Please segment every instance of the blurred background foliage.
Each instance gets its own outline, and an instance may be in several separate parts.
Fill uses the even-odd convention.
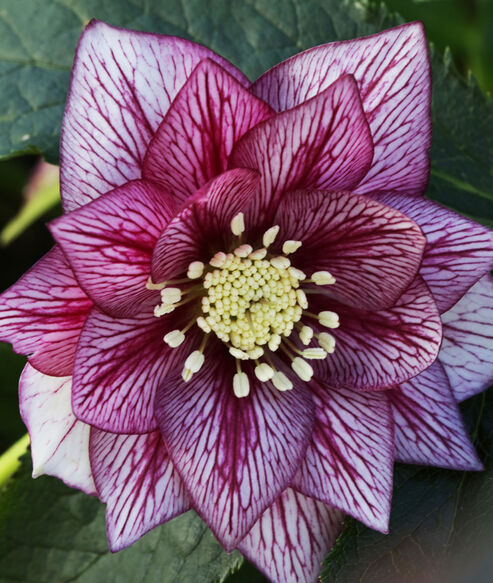
[[[52,186],[47,188],[41,187],[38,197],[33,201],[28,185],[39,163],[39,158],[31,156],[12,159],[0,163],[0,290],[4,289],[14,282],[39,258],[51,247],[51,238],[44,224],[61,212],[56,189]],[[407,20],[421,20],[425,24],[429,40],[441,51],[450,46],[455,64],[465,77],[470,70],[485,93],[493,92],[493,0],[385,0],[390,11],[398,12]],[[0,344],[0,403],[0,453],[26,432],[18,413],[17,394],[18,378],[25,359],[14,354],[9,345]]]

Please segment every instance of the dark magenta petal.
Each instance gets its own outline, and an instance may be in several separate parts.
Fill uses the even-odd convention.
[[[141,435],[117,435],[92,428],[90,438],[90,453],[91,465],[99,497],[106,505],[106,521],[109,544],[112,551],[116,552],[130,545],[150,530],[184,512],[190,508],[190,503],[182,482],[171,462],[159,431]]]
[[[420,273],[432,292],[440,312],[444,312],[453,306],[478,279],[493,268],[493,231],[429,200],[402,195],[387,194],[375,196],[377,200],[401,211],[418,224],[425,234],[427,241]]]
[[[31,453],[33,464],[33,478],[44,474],[56,476],[71,487],[77,488],[89,494],[96,494],[89,459],[89,438],[90,426],[76,419],[71,409],[71,377],[54,377],[43,374],[27,364],[20,378],[19,389],[20,413],[29,432]]]
[[[182,350],[187,350],[188,342],[177,349],[172,350],[163,342],[163,337],[168,331],[183,327],[187,323],[187,319],[180,321],[179,315],[174,313],[162,318],[155,317],[151,310],[131,318],[114,318],[94,307],[89,316],[82,331],[75,359],[72,404],[75,415],[80,419],[100,429],[116,433],[146,433],[157,429],[157,422],[154,417],[154,395],[162,380],[183,358]],[[186,336],[193,343],[194,334],[191,330]]]
[[[161,185],[179,202],[183,203],[200,188],[213,178],[226,170],[228,159],[234,145],[242,135],[252,127],[271,116],[273,112],[269,106],[254,96],[247,90],[230,74],[211,60],[204,60],[195,69],[175,99],[150,144],[143,164],[143,176]]]
[[[493,277],[489,273],[480,279],[463,297],[454,307],[442,316],[443,326],[443,342],[439,358],[444,367],[451,384],[456,400],[461,401],[488,388],[493,382],[492,352],[493,344]]]
[[[218,63],[246,87],[249,83],[244,75],[228,62],[208,49],[189,41],[175,37],[131,31],[112,27],[97,21],[91,21],[80,39],[75,58],[61,136],[61,193],[65,210],[70,211],[131,180],[141,178],[142,163],[149,143],[168,110],[171,103],[198,63],[204,59],[211,59]]]
[[[297,191],[286,195],[281,201],[274,222],[281,226],[277,241],[292,240],[302,241],[302,245],[292,257],[293,264],[309,275],[320,270],[328,270],[336,279],[336,283],[330,286],[330,295],[335,299],[362,309],[377,309],[393,305],[417,274],[426,241],[419,227],[411,220],[401,213],[363,196],[340,192]]]
[[[30,355],[30,363],[46,375],[65,376],[72,374],[75,349],[83,324],[92,306],[91,302],[80,288],[65,257],[59,248],[55,247],[40,260],[15,284],[0,296],[0,340],[11,342],[17,353]]]
[[[428,180],[429,166],[428,150],[431,144],[431,82],[429,58],[423,24],[416,22],[402,25],[365,38],[322,45],[299,54],[281,63],[263,75],[252,87],[253,93],[268,103],[277,111],[283,111],[296,106],[322,92],[342,75],[353,74],[357,82],[364,110],[369,124],[374,145],[374,154],[372,166],[355,191],[363,194],[378,191],[397,191],[409,194],[423,194]]]
[[[245,538],[238,544],[238,549],[262,572],[274,583],[317,583],[321,561],[333,545],[342,529],[343,513],[292,489],[288,487],[281,495],[262,515]]]
[[[173,216],[168,196],[159,187],[144,181],[133,181],[108,193],[96,200],[55,220],[50,226],[51,232],[64,251],[81,285],[98,307],[114,316],[132,316],[140,310],[143,303],[151,297],[152,292],[146,289],[146,283],[149,277],[152,252],[161,232]]]
[[[256,198],[251,213],[256,218],[266,213],[270,218],[285,190],[309,189],[351,190],[358,184],[369,168],[373,155],[372,141],[355,81],[351,76],[343,76],[332,85],[315,97],[293,109],[279,114],[253,128],[236,144],[231,157],[231,165],[235,167],[245,167],[257,170],[262,174],[260,197]]]
[[[463,470],[481,470],[483,467],[470,440],[448,380],[441,364],[437,361],[422,373],[387,393],[391,403],[395,424],[395,459],[401,462],[437,466],[450,469]]]
[[[166,379],[157,396],[156,415],[171,458],[182,478],[196,510],[202,516],[226,550],[232,550],[251,528],[260,515],[281,493],[289,484],[304,454],[311,433],[313,421],[313,405],[308,389],[304,386],[282,393],[267,384],[256,382],[252,373],[249,397],[238,399],[233,393],[234,359],[223,353],[206,353],[206,360],[200,371],[187,383],[182,382],[181,376]]]
[[[238,213],[245,210],[258,192],[259,176],[257,172],[245,169],[235,169],[224,173],[199,190],[183,211],[174,218],[163,232],[156,245],[152,259],[152,276],[155,283],[165,281],[185,272],[192,261],[202,261],[206,264],[217,251],[222,251],[229,247],[233,238],[231,230],[231,220]]]
[[[315,405],[315,423],[311,441],[300,469],[292,485],[303,493],[344,511],[370,527],[387,533],[392,493],[394,453],[393,440],[393,421],[386,392],[364,392],[347,389],[336,389],[312,381],[310,385]]]
[[[376,311],[357,310],[332,301],[319,295],[310,301],[310,309],[318,312],[322,310],[332,310],[338,313],[340,318],[340,327],[330,331],[336,339],[335,352],[322,361],[312,361],[316,374],[328,384],[343,387],[372,390],[389,388],[418,374],[431,365],[437,356],[442,338],[440,317],[433,299],[424,283],[418,277],[392,308]]]

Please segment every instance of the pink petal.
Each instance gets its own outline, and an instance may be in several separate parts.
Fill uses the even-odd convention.
[[[245,169],[235,169],[224,173],[199,190],[182,212],[173,219],[164,231],[156,244],[152,260],[152,277],[155,282],[165,281],[185,272],[190,262],[200,260],[207,264],[215,253],[229,248],[233,237],[230,224],[233,217],[241,211],[245,210],[258,192],[259,176],[257,172]]]
[[[53,235],[64,251],[82,286],[99,308],[115,316],[130,316],[138,312],[143,303],[153,295],[145,287],[150,274],[150,265],[153,248],[161,232],[173,215],[169,203],[169,198],[159,187],[143,181],[133,181],[104,195],[100,198],[54,221],[50,226]]]
[[[419,375],[387,393],[389,397],[395,422],[395,459],[401,462],[436,466],[455,470],[482,470],[482,465],[470,440],[442,365],[438,361]]]
[[[340,192],[299,191],[287,194],[281,201],[274,223],[281,225],[277,241],[298,240],[303,243],[292,259],[294,265],[309,275],[316,271],[327,270],[336,278],[336,283],[330,286],[330,295],[335,299],[365,309],[377,309],[392,306],[414,279],[418,271],[426,241],[419,227],[404,215],[366,197]]]
[[[248,132],[236,145],[232,153],[231,164],[238,167],[246,167],[259,170],[262,175],[261,195],[256,202],[253,216],[258,217],[267,212],[271,216],[284,191],[298,188],[311,189],[352,190],[368,171],[373,155],[373,148],[370,134],[355,81],[351,76],[343,76],[323,92],[295,108],[277,115],[260,124]]]
[[[207,58],[217,62],[242,84],[248,85],[246,77],[228,62],[204,47],[180,38],[118,29],[93,20],[84,31],[77,49],[62,130],[61,145],[61,190],[65,210],[70,211],[131,180],[140,179],[143,159],[149,143],[177,94],[198,63]]]
[[[157,423],[154,417],[154,395],[162,380],[183,356],[182,352],[188,345],[172,350],[163,342],[163,337],[168,331],[185,326],[189,318],[179,321],[184,312],[157,319],[152,312],[140,314],[132,318],[113,318],[95,307],[89,315],[81,334],[74,365],[73,410],[78,418],[102,430],[117,433],[146,433],[157,429]],[[194,334],[190,331],[187,336],[192,342]]]
[[[430,289],[441,312],[450,309],[475,282],[493,267],[493,231],[429,200],[401,195],[388,194],[381,196],[377,196],[377,200],[401,211],[418,224],[425,234],[427,241],[420,273]]]
[[[143,174],[146,179],[155,181],[173,195],[177,201],[184,202],[197,190],[213,178],[226,170],[229,156],[236,141],[249,129],[272,115],[272,109],[248,91],[226,71],[211,60],[204,60],[195,69],[175,99],[149,146],[144,162]]]
[[[59,248],[55,247],[49,252],[15,284],[0,296],[0,340],[11,342],[16,352],[27,355],[31,354],[30,363],[43,373],[55,376],[66,376],[72,373],[75,349],[82,326],[93,304],[80,288],[65,257]]]
[[[393,482],[394,449],[393,444],[393,423],[387,393],[363,392],[346,389],[337,390],[329,386],[323,386],[312,380],[310,386],[315,404],[316,419],[311,441],[300,469],[292,485],[303,493],[342,510],[374,529],[387,533]]]
[[[169,458],[166,448],[158,431],[142,435],[117,435],[92,429],[90,440],[90,449],[91,465],[100,499],[107,504],[106,511],[107,532],[111,550],[116,552],[130,545],[150,530],[184,512],[191,507],[182,483]]]
[[[72,412],[71,403],[71,377],[54,377],[45,375],[27,364],[21,376],[19,386],[21,416],[29,431],[33,464],[33,478],[45,474],[55,476],[64,481],[68,486],[80,489],[89,494],[96,494],[89,461],[89,435],[90,427],[77,419]]]
[[[431,83],[429,59],[423,25],[416,21],[364,38],[348,41],[331,43],[308,50],[281,63],[263,75],[252,86],[253,93],[268,103],[277,111],[283,111],[296,106],[322,92],[342,75],[352,74],[357,81],[364,109],[371,131],[374,147],[374,154],[372,166],[355,191],[362,194],[377,191],[397,191],[409,194],[422,194],[428,181],[429,163],[428,153],[431,143]]]
[[[282,494],[262,515],[245,538],[238,544],[238,549],[252,562],[274,583],[316,583],[321,567],[321,562],[335,542],[342,528],[343,514],[337,510],[288,488]]]
[[[435,303],[424,283],[418,277],[392,308],[376,311],[366,311],[348,307],[317,296],[308,307],[317,312],[323,309],[333,310],[340,315],[340,328],[331,331],[336,339],[336,351],[323,361],[311,361],[321,379],[334,386],[372,390],[389,388],[418,374],[432,364],[438,353],[441,341],[441,322]]]
[[[227,551],[232,550],[250,529],[261,514],[289,484],[304,454],[312,428],[313,418],[313,405],[308,390],[303,386],[283,394],[266,384],[254,381],[254,374],[250,375],[250,396],[240,399],[233,395],[234,360],[221,348],[216,353],[206,352],[206,363],[186,385],[180,377],[168,378],[157,394],[156,411],[161,430],[171,458],[181,476],[192,499],[193,506],[204,519]]]
[[[448,377],[456,399],[461,401],[488,388],[493,382],[492,352],[493,348],[493,277],[488,273],[478,281],[463,297],[454,307],[442,316],[443,326],[443,343],[439,356],[439,360],[443,365]]]

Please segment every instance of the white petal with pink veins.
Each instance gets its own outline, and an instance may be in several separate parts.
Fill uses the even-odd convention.
[[[443,364],[456,399],[461,401],[488,388],[493,382],[493,277],[489,273],[480,279],[463,297],[456,305],[442,316],[443,324],[443,342],[439,357],[439,361]]]
[[[247,84],[246,78],[232,65],[205,47],[180,38],[118,29],[93,20],[82,34],[76,53],[62,131],[61,142],[61,192],[65,210],[71,210],[126,182],[141,177],[141,167],[147,147],[173,100],[195,67],[202,59],[209,58],[217,62],[243,84]]]
[[[300,104],[324,90],[341,75],[352,74],[358,83],[364,110],[369,123],[375,149],[372,167],[356,189],[358,193],[370,193],[374,191],[398,191],[410,194],[422,194],[427,184],[429,165],[428,151],[431,143],[431,83],[429,59],[424,29],[421,23],[409,23],[365,38],[322,45],[299,54],[276,66],[264,74],[252,86],[253,93],[265,100],[278,112]]]
[[[27,363],[20,380],[20,408],[22,418],[28,429],[30,435],[34,477],[46,474],[58,477],[71,487],[80,489],[89,494],[96,493],[89,461],[89,436],[90,426],[76,419],[71,409],[71,377],[54,377],[43,375]]]
[[[117,435],[92,429],[90,441],[91,466],[100,499],[107,504],[106,521],[110,547],[113,552],[123,549],[137,540],[151,529],[190,509],[190,503],[182,482],[170,460],[159,432],[154,432],[142,435]]]
[[[322,560],[335,542],[342,529],[343,513],[324,504],[288,488],[282,494],[263,514],[248,534],[237,547],[246,557],[274,583],[315,583],[318,579]]]
[[[460,470],[481,470],[482,466],[467,432],[448,380],[440,363],[437,361],[422,373],[388,392],[395,423],[395,461],[435,466]]]

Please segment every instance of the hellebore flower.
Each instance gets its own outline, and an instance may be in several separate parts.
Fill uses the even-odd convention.
[[[226,550],[239,549],[275,582],[315,582],[322,558],[337,538],[345,512],[383,533],[388,529],[394,460],[474,471],[482,468],[461,420],[457,402],[483,390],[492,379],[487,339],[493,335],[491,315],[493,241],[490,231],[422,197],[428,179],[430,136],[430,68],[422,25],[407,24],[367,38],[315,47],[274,67],[252,84],[231,64],[204,47],[176,38],[126,31],[93,21],[83,33],[76,55],[61,139],[61,189],[65,214],[50,225],[58,245],[1,297],[2,338],[12,342],[16,351],[31,355],[20,382],[21,412],[31,435],[34,475],[50,473],[106,502],[109,544],[114,551],[127,547],[150,529],[193,507],[202,516]]]

